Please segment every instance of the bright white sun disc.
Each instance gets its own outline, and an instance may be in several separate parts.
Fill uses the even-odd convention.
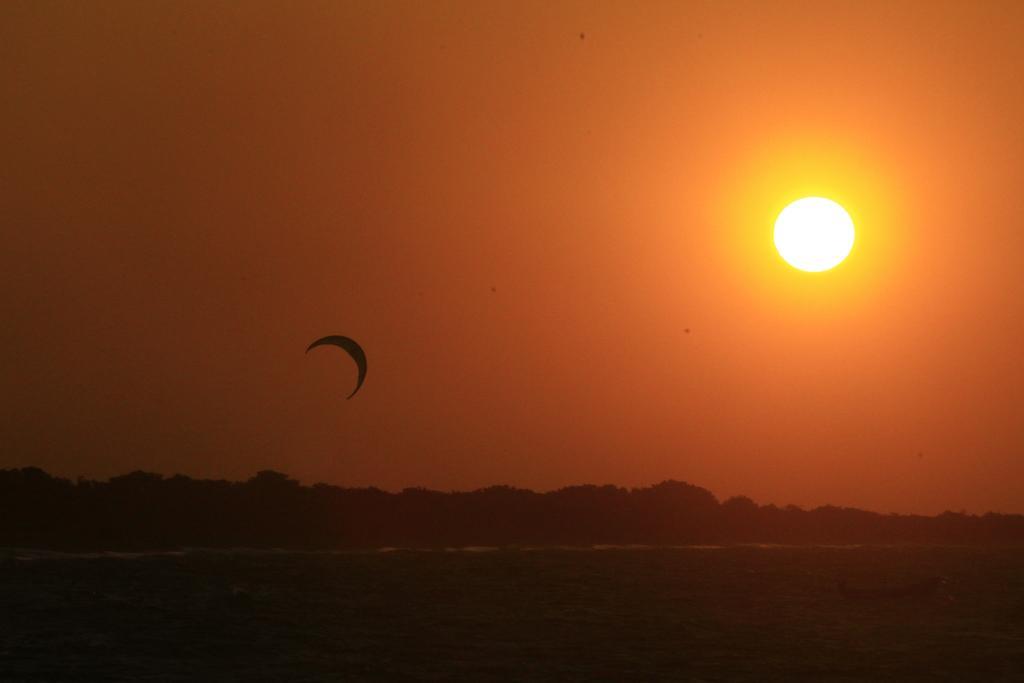
[[[849,214],[836,202],[822,197],[807,197],[793,202],[784,208],[776,220],[774,230],[774,243],[780,254],[787,263],[801,270],[815,272],[831,269],[844,260],[851,250],[854,242],[854,226]]]

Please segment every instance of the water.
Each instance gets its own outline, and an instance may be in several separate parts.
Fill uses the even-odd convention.
[[[1024,550],[948,548],[830,548],[826,547],[606,548],[596,549],[488,549],[313,554],[237,551],[74,556],[18,550],[0,568],[0,681],[168,680],[700,680],[705,681],[1024,680]],[[932,575],[947,576],[946,586],[932,598],[845,602],[834,587],[840,577],[860,586],[899,584]]]

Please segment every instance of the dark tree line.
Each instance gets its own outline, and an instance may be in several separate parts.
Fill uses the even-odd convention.
[[[666,481],[650,487],[629,489],[612,486],[572,486],[543,494],[501,485],[468,492],[445,493],[414,487],[394,494],[374,488],[344,488],[323,484],[304,486],[280,473],[264,470],[245,482],[194,479],[180,475],[169,477],[138,471],[102,482],[56,478],[37,468],[0,470],[0,546],[84,550],[134,550],[191,547],[240,547],[310,549],[336,548],[626,544],[811,543],[846,544],[1024,544],[1024,516],[989,513],[981,516],[949,512],[936,516],[881,514],[855,509],[826,506],[807,511],[797,507],[760,506],[745,496],[720,502],[708,490],[682,482]]]

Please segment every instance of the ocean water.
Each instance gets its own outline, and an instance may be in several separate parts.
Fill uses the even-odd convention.
[[[881,547],[740,547],[686,548],[495,549],[489,548],[322,553],[190,550],[176,553],[67,555],[10,549],[0,554],[0,618],[0,681],[321,681],[379,680],[724,681],[1024,681],[1024,549]],[[835,584],[840,579],[865,588],[905,584],[933,575],[946,579],[938,593],[925,598],[844,601]]]

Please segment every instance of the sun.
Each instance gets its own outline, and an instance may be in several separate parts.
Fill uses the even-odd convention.
[[[810,272],[819,272],[831,269],[843,261],[851,251],[854,241],[854,225],[848,213],[837,202],[821,197],[807,197],[795,201],[784,208],[775,221],[774,232],[774,243],[779,253],[786,262],[798,269]]]

